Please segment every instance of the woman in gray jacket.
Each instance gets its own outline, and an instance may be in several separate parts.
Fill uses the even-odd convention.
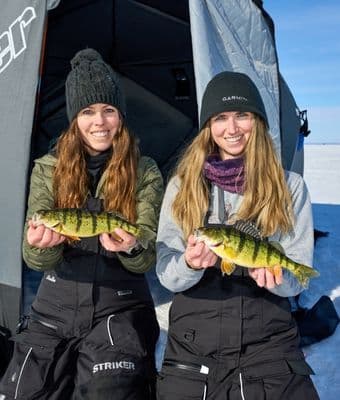
[[[319,399],[309,375],[313,373],[300,350],[297,327],[292,317],[288,298],[301,292],[304,288],[289,271],[275,268],[276,273],[268,268],[248,269],[238,266],[230,276],[222,274],[218,258],[212,250],[193,235],[195,229],[205,224],[236,224],[254,235],[279,244],[282,251],[294,261],[311,266],[313,256],[313,228],[310,199],[303,179],[295,173],[284,171],[276,155],[268,130],[266,111],[258,90],[248,76],[233,72],[221,72],[210,81],[203,95],[200,119],[200,132],[185,151],[167,188],[161,211],[157,242],[157,274],[162,284],[175,293],[169,316],[168,340],[161,372],[158,379],[157,392],[159,400],[186,399],[236,400]]]
[[[149,400],[154,398],[155,364],[154,351],[159,331],[152,298],[144,274],[155,262],[155,238],[162,193],[162,178],[156,163],[150,158],[140,157],[136,143],[125,124],[126,110],[125,101],[117,75],[95,50],[88,49],[78,52],[71,62],[72,68],[66,80],[66,105],[70,126],[60,137],[54,150],[36,161],[32,173],[23,248],[24,259],[29,267],[45,272],[26,324],[15,338],[14,356],[0,384],[0,399],[114,399]],[[107,233],[77,241],[70,241],[64,236],[42,225],[37,226],[31,217],[38,209],[73,208],[93,211],[116,211],[131,222],[137,224],[148,241],[139,242],[136,237],[123,229],[116,229],[113,236]]]

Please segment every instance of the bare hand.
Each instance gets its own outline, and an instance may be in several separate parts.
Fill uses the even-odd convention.
[[[116,228],[113,234],[104,233],[99,236],[100,241],[102,245],[106,250],[114,252],[127,252],[137,245],[137,241],[136,237],[119,228]]]
[[[32,246],[39,248],[48,248],[56,246],[60,244],[66,240],[66,237],[42,225],[35,226],[31,219],[28,221],[27,238],[27,242]]]
[[[249,269],[249,274],[256,282],[259,287],[263,287],[267,289],[271,289],[278,285],[282,284],[283,280],[282,274],[282,270],[280,266],[276,266],[272,268],[259,268]]]
[[[215,265],[218,257],[212,252],[206,244],[202,242],[198,242],[194,236],[190,234],[188,241],[186,249],[184,255],[186,263],[193,269],[199,269],[211,267]]]

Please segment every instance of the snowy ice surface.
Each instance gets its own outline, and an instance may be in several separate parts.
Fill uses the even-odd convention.
[[[301,295],[300,304],[304,307],[310,308],[323,295],[329,296],[333,301],[337,311],[340,316],[340,172],[340,145],[320,145],[305,145],[304,150],[305,160],[304,177],[308,187],[313,205],[314,224],[316,229],[329,232],[329,236],[319,238],[316,243],[314,258],[314,266],[320,273],[320,277],[311,280],[309,288]],[[318,390],[321,400],[340,400],[340,328],[338,327],[334,334],[320,342],[304,348],[307,361],[316,373],[312,378]],[[167,335],[168,313],[172,294],[162,287],[153,273],[148,276],[156,306],[156,310],[161,329],[161,334],[158,343],[156,356],[158,369],[160,369]]]
[[[316,229],[329,232],[329,236],[317,240],[314,255],[314,266],[321,273],[319,278],[311,280],[309,289],[301,295],[301,304],[309,308],[323,295],[329,296],[334,302],[338,315],[340,315],[340,145],[305,145],[305,160],[304,177],[310,192],[313,206],[314,224]],[[340,330],[339,325],[334,334],[318,343],[304,348],[306,359],[316,373],[312,378],[318,390],[321,400],[338,400],[340,396]]]

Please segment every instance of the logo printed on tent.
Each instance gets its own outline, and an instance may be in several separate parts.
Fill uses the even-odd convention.
[[[34,7],[26,7],[20,16],[13,21],[10,25],[7,31],[4,31],[0,36],[0,74],[9,66],[11,62],[19,56],[27,47],[26,39],[25,34],[25,29],[37,16]]]

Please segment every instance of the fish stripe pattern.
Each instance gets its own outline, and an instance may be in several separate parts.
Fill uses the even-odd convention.
[[[238,247],[237,252],[240,253],[242,252],[245,244],[246,243],[245,236],[242,232],[240,232],[239,237],[239,243]]]
[[[97,215],[93,213],[91,214],[92,228],[92,232],[94,235],[97,229]]]
[[[75,229],[77,233],[78,233],[81,227],[82,222],[81,215],[81,211],[80,209],[76,211],[76,229]]]
[[[254,240],[254,246],[252,258],[253,262],[255,262],[256,261],[260,250],[261,242],[258,240]],[[246,240],[245,238],[244,240]]]
[[[283,261],[284,257],[282,253],[280,253],[280,265]]]
[[[62,217],[62,223],[65,224],[66,224],[67,218],[67,214],[66,209],[65,211],[61,211],[60,213]]]
[[[107,212],[106,216],[106,220],[109,233],[110,231],[111,233],[111,223],[110,216]]]
[[[272,247],[268,247],[267,254],[267,264],[270,265],[271,260],[273,253],[273,249]]]

